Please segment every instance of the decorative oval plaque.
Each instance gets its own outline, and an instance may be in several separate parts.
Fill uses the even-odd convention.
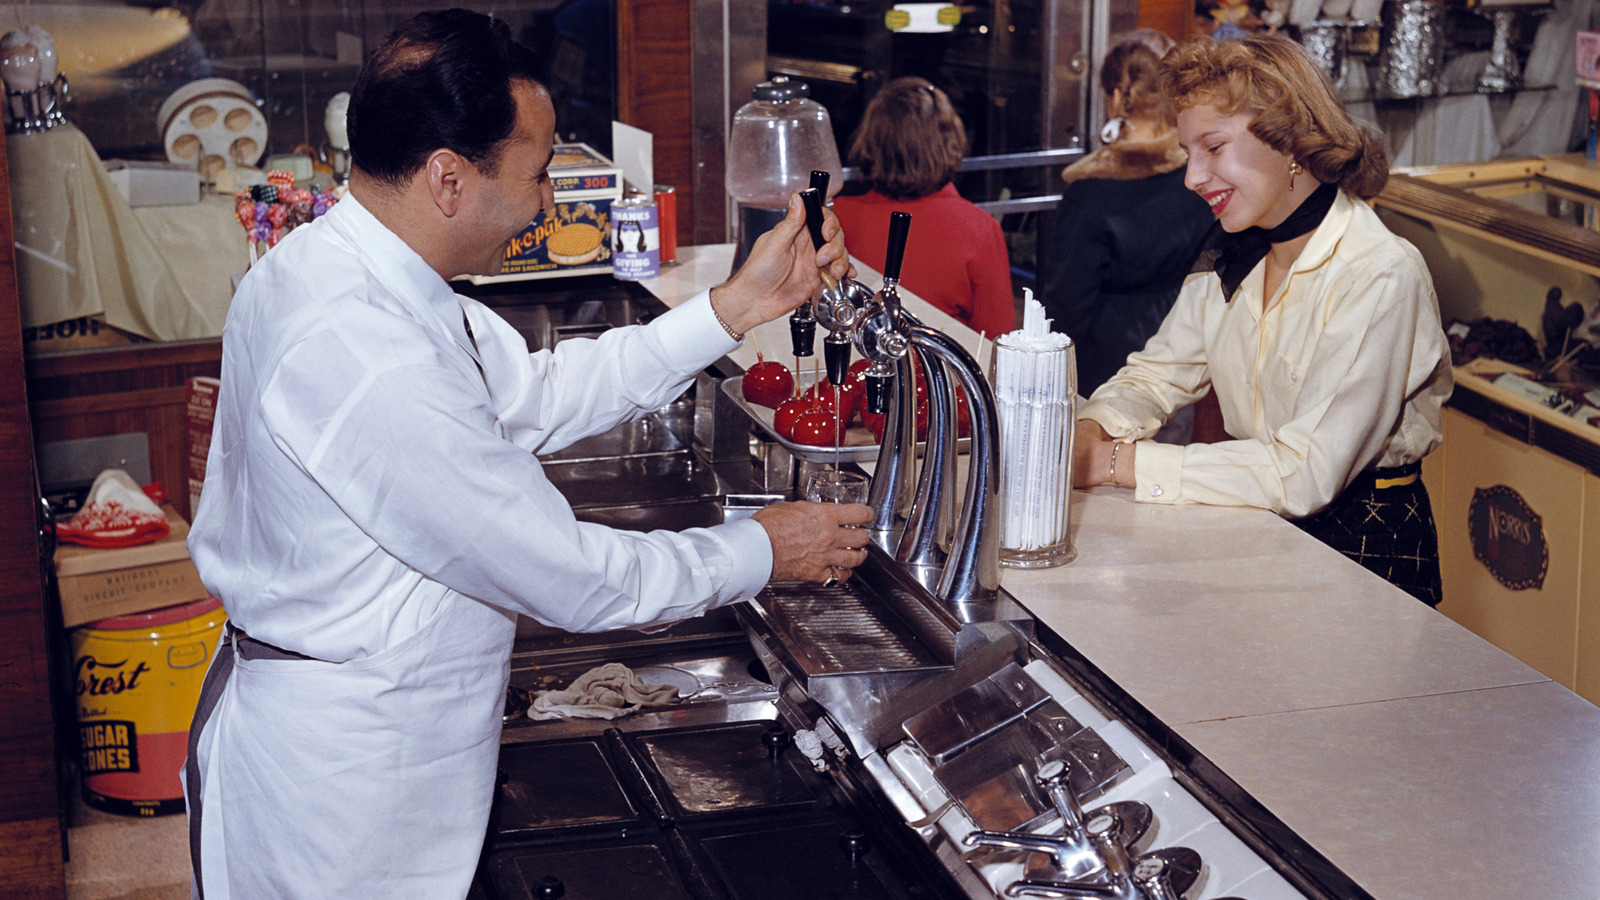
[[[1541,589],[1548,568],[1550,552],[1542,530],[1542,519],[1514,489],[1504,485],[1476,489],[1469,509],[1469,532],[1474,554],[1504,586],[1512,590]]]

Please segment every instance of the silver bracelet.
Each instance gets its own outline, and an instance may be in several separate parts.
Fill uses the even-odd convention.
[[[1110,456],[1109,475],[1109,483],[1115,485],[1115,475],[1117,454],[1122,442],[1113,441],[1113,445]]]

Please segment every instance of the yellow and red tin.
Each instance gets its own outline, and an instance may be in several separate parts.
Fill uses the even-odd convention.
[[[121,815],[154,816],[183,812],[184,804],[179,772],[186,756],[188,731],[211,656],[227,618],[219,601],[208,599],[100,621],[73,630],[71,634],[81,748],[81,769],[84,803],[94,808]]]

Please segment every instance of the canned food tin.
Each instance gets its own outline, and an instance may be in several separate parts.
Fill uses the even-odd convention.
[[[653,187],[657,204],[661,239],[660,244],[660,263],[668,263],[676,260],[676,195],[674,186],[658,184]]]
[[[153,816],[183,812],[184,805],[179,773],[187,753],[188,732],[213,649],[219,639],[226,616],[219,601],[211,599],[95,622],[72,631],[78,723],[82,741],[81,771],[84,802],[93,808],[122,815]]]
[[[611,204],[613,274],[616,279],[635,281],[659,276],[660,256],[660,231],[657,205],[650,196],[640,195],[627,197]]]

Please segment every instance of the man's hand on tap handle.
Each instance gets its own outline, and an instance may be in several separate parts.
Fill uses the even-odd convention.
[[[725,283],[711,290],[711,301],[714,308],[735,332],[743,334],[763,323],[782,317],[809,300],[821,289],[823,270],[838,279],[855,275],[845,248],[843,232],[831,210],[824,210],[823,234],[827,242],[819,249],[814,249],[812,239],[807,229],[804,208],[798,194],[791,194],[786,216],[782,221],[757,239],[744,265]]]
[[[864,504],[840,504],[805,502],[790,502],[766,506],[751,516],[766,529],[773,548],[773,566],[771,579],[781,581],[846,581],[851,570],[866,562],[867,553],[863,548],[869,536],[863,527],[871,521],[872,509]]]

